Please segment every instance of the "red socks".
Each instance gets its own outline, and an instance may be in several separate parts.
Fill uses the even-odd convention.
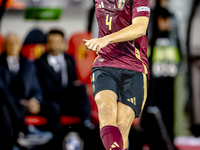
[[[123,141],[122,136],[119,129],[117,128],[119,127],[109,125],[108,126],[104,126],[100,131],[101,141],[102,139],[103,144],[106,149],[107,150],[122,150],[123,148]]]

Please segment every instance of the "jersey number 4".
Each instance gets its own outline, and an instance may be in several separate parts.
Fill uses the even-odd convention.
[[[111,30],[112,17],[108,17],[110,16],[108,14],[106,17],[106,25],[109,25],[109,30]]]

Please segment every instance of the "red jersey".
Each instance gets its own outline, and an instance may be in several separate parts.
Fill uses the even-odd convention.
[[[143,16],[150,18],[150,0],[134,0],[132,10],[131,8],[129,0],[95,0],[95,11],[99,29],[98,37],[100,38],[110,34],[118,31],[128,26],[129,26],[131,20],[136,17]],[[148,43],[146,35],[134,40],[134,46],[133,41],[116,43],[110,44],[100,50],[96,59],[95,60],[93,67],[105,66],[106,67],[111,67],[127,69],[145,73],[148,74],[149,72],[147,52],[147,47]]]

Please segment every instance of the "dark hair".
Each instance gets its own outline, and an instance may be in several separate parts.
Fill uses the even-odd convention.
[[[165,8],[160,8],[158,11],[158,16],[159,16],[165,19],[168,18],[172,17],[171,16],[171,13]]]
[[[57,34],[61,35],[64,40],[65,37],[64,32],[60,30],[56,29],[53,29],[49,31],[47,35],[47,37],[51,34]]]
[[[35,28],[36,29],[32,29],[28,34],[23,44],[25,45],[32,44],[44,44],[45,42],[45,35],[41,29]]]

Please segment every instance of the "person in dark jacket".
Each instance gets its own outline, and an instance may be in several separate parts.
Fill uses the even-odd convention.
[[[3,53],[0,57],[0,93],[1,97],[0,104],[1,109],[0,116],[3,120],[3,124],[0,125],[2,130],[0,132],[2,132],[1,137],[2,138],[1,142],[2,142],[1,146],[7,147],[6,143],[9,141],[9,146],[13,147],[12,146],[12,141],[14,145],[17,138],[18,138],[18,142],[21,146],[29,145],[33,139],[36,134],[41,136],[38,142],[34,145],[46,143],[52,138],[52,134],[49,132],[42,132],[33,126],[29,127],[24,123],[24,119],[27,114],[34,115],[38,115],[41,111],[41,104],[43,100],[42,91],[37,75],[36,68],[33,62],[29,62],[27,58],[23,57],[20,53],[21,46],[20,41],[17,35],[13,34],[8,34],[4,40],[4,44]],[[19,132],[21,133],[19,139],[18,136]],[[46,134],[49,137],[45,138]]]
[[[64,135],[72,130],[74,130],[80,134],[84,135],[86,133],[79,133],[94,128],[94,126],[91,122],[91,104],[88,97],[85,85],[78,80],[74,59],[71,55],[69,55],[64,52],[66,44],[65,39],[64,33],[61,31],[56,29],[52,29],[47,35],[47,50],[37,61],[36,59],[36,64],[38,72],[38,76],[42,87],[44,100],[46,102],[52,103],[53,102],[58,104],[61,108],[61,116],[71,116],[80,118],[80,123],[76,124],[70,124],[70,128],[67,128],[67,132],[65,126],[63,126],[63,130],[62,134]],[[84,145],[87,146],[86,142]]]
[[[38,76],[43,90],[44,101],[55,102],[61,105],[61,114],[69,116],[80,116],[82,121],[87,121],[91,119],[91,105],[87,95],[85,85],[81,84],[78,79],[76,71],[75,64],[73,57],[69,55],[64,52],[65,39],[63,31],[58,30],[54,29],[48,32],[47,39],[47,52],[42,55],[37,61],[36,59],[36,64],[38,72]]]

